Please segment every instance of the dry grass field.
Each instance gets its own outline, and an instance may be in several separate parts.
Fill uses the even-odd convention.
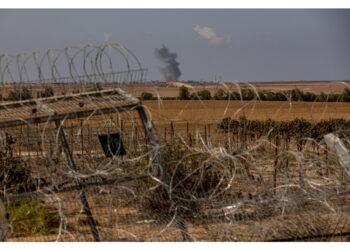
[[[263,82],[239,83],[235,84],[231,83],[226,83],[225,89],[226,88],[233,90],[237,90],[238,87],[247,87],[249,88],[254,87],[258,90],[265,90],[280,91],[289,90],[297,88],[305,92],[322,93],[320,92],[329,93],[341,93],[343,89],[350,86],[350,82],[346,81],[325,81],[321,82],[291,81],[281,81],[279,82]],[[166,97],[177,97],[180,86],[184,85],[190,89],[190,91],[197,91],[205,89],[209,90],[213,95],[218,88],[222,88],[224,87],[220,84],[215,83],[197,84],[192,85],[183,83],[170,83],[164,83],[156,85],[151,84],[137,85],[122,86],[121,88],[135,96],[140,96],[142,92],[147,92],[151,93],[155,96]]]
[[[335,118],[341,118],[348,119],[350,112],[350,103],[327,103],[319,102],[315,103],[311,102],[290,102],[268,101],[230,101],[208,100],[204,101],[192,100],[188,101],[178,100],[166,100],[164,101],[143,101],[143,104],[149,109],[153,122],[163,122],[171,120],[180,120],[193,122],[196,121],[213,121],[220,120],[225,117],[238,118],[243,115],[250,119],[262,120],[270,118],[276,120],[292,120],[296,118],[302,118],[315,121],[324,119]]]
[[[199,241],[309,241],[348,241],[350,233],[349,180],[334,152],[328,151],[325,144],[308,141],[300,151],[296,146],[301,138],[282,139],[277,137],[269,139],[220,131],[216,125],[225,117],[238,118],[243,115],[252,120],[265,120],[270,118],[279,121],[301,118],[315,122],[332,118],[350,119],[350,103],[246,101],[154,100],[142,102],[155,126],[164,159],[165,167],[172,177],[172,194],[175,202],[170,204],[155,188],[153,180],[141,180],[110,185],[101,185],[85,188],[101,237],[106,241],[183,241],[178,219],[173,212],[186,216],[187,230],[193,239]],[[145,173],[150,166],[149,156],[152,152],[148,149],[142,127],[135,111],[129,113],[100,115],[78,120],[67,120],[64,124],[65,132],[82,180],[87,183]],[[30,168],[35,180],[47,182],[36,186],[53,191],[58,186],[62,188],[70,187],[73,182],[53,124],[26,126],[6,130],[14,139],[11,154],[3,154],[21,158],[25,167]],[[21,214],[14,205],[10,221],[13,225],[29,227],[26,233],[16,227],[8,241],[92,241],[93,238],[76,191],[63,191],[58,194],[51,194],[38,199],[46,210],[42,208],[43,213],[51,213],[58,218],[44,230],[31,232],[31,222],[21,223],[33,215]],[[305,84],[285,83],[253,83],[259,89],[285,90],[297,87],[305,91],[339,93],[346,86],[342,83],[316,82]],[[108,159],[103,155],[97,135],[120,132],[128,155]],[[144,92],[150,92],[165,97],[176,97],[181,83],[167,86],[121,86],[135,97]],[[215,92],[217,85],[194,86],[195,91],[205,88]],[[56,85],[55,94],[64,91]],[[15,212],[24,218],[16,221]],[[180,142],[179,135],[185,139]],[[177,210],[170,210],[175,205]]]
[[[342,92],[345,87],[350,87],[350,82],[346,81],[282,81],[280,82],[256,82],[250,83],[255,87],[260,90],[266,89],[267,90],[272,90],[276,91],[287,90],[297,88],[305,92],[309,91],[310,92],[318,93],[322,92],[327,93],[338,93]]]

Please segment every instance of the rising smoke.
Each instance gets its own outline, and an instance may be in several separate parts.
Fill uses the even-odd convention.
[[[165,64],[165,68],[160,68],[160,73],[163,81],[176,81],[180,78],[181,72],[179,68],[179,63],[176,61],[177,55],[176,53],[171,53],[168,48],[163,45],[163,47],[155,50],[155,54],[157,58]]]

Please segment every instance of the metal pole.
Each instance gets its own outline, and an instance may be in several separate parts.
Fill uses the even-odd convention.
[[[100,239],[95,220],[94,219],[88,202],[86,196],[83,185],[82,184],[76,174],[77,169],[70,150],[64,131],[61,125],[59,120],[55,120],[56,127],[58,131],[60,139],[62,144],[67,158],[68,164],[72,171],[74,175],[75,175],[74,180],[76,184],[79,188],[80,194],[79,194],[87,219],[89,225],[93,236],[95,240],[96,241],[100,241]]]
[[[83,128],[83,122],[81,119],[80,123],[80,127],[81,139],[81,154],[84,155],[84,143]]]
[[[167,142],[167,129],[168,128],[164,127],[164,141]]]
[[[143,126],[148,142],[154,151],[154,159],[156,163],[158,166],[156,174],[161,178],[162,182],[168,185],[169,182],[166,174],[163,168],[163,166],[162,162],[157,143],[153,135],[152,130],[152,123],[149,121],[142,105],[141,105],[136,108],[142,121]],[[185,220],[182,217],[177,215],[176,219],[178,223],[178,227],[180,230],[183,237],[184,241],[192,241],[192,239],[189,233],[188,232]]]
[[[141,105],[136,108],[138,112],[143,125],[144,131],[148,142],[154,151],[154,159],[156,163],[158,166],[156,174],[160,177],[163,182],[164,180],[166,184],[165,178],[166,179],[162,164],[161,159],[159,152],[158,146],[153,135],[152,130],[152,125],[150,121],[148,119],[145,112],[143,107]]]
[[[172,120],[170,123],[171,137],[172,140],[174,136],[175,131],[174,133],[174,125]]]
[[[0,200],[0,242],[4,242],[5,240],[6,231],[7,227],[7,222],[5,206],[3,204],[1,198]]]
[[[189,123],[187,120],[186,125],[186,131],[187,139],[189,142]]]

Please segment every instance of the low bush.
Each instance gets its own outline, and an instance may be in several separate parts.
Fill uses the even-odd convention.
[[[32,99],[32,95],[31,91],[27,88],[26,87],[22,87],[18,89],[15,89],[9,92],[8,97],[7,99],[10,100],[14,101],[23,100]]]
[[[175,212],[179,215],[187,220],[194,219],[214,198],[220,200],[226,195],[225,190],[231,180],[232,169],[235,167],[232,161],[227,161],[217,164],[216,158],[207,153],[203,152],[199,153],[189,149],[182,141],[176,139],[162,146],[161,152],[163,167],[167,175],[167,180],[169,183],[169,190],[160,184],[157,188],[150,188],[144,195],[142,199],[142,208],[151,213],[161,214],[165,217],[172,216]],[[150,187],[156,185],[152,179],[147,179]]]
[[[50,97],[54,96],[54,89],[51,87],[47,87],[42,91],[37,92],[37,97],[40,98]]]
[[[146,92],[142,92],[141,96],[140,97],[141,100],[152,100],[153,98],[153,94],[151,93]]]
[[[25,199],[21,200],[11,201],[5,202],[5,206],[8,217],[8,222],[11,224],[13,231],[12,237],[19,237],[39,235],[47,235],[51,233],[56,233],[59,226],[59,216],[56,210],[52,208],[49,208],[37,199]]]
[[[88,92],[92,91],[90,92],[95,91],[99,91],[103,90],[103,87],[101,83],[94,83],[92,87],[87,90]]]
[[[298,146],[301,151],[306,138],[311,138],[317,141],[321,141],[326,133],[335,133],[342,138],[350,136],[349,127],[350,129],[350,121],[342,119],[335,119],[323,120],[316,122],[311,122],[304,119],[296,118],[290,121],[278,121],[269,119],[261,121],[262,120],[249,120],[245,117],[241,117],[237,120],[228,117],[221,120],[217,127],[220,130],[227,133],[228,132],[236,134],[259,137],[268,135],[268,139],[279,137],[280,139],[289,140],[292,138],[296,139],[298,143],[302,143]]]
[[[26,163],[15,157],[13,155],[12,145],[15,143],[11,136],[3,133],[0,139],[1,144],[0,147],[0,193],[12,194],[35,190],[34,179],[31,175],[31,173]]]
[[[184,86],[181,86],[179,89],[179,99],[182,100],[189,100],[190,98],[190,94],[188,88]]]
[[[210,91],[209,91],[205,89],[205,90],[198,91],[197,93],[193,93],[191,96],[191,99],[197,100],[195,99],[202,100],[210,100],[212,99]]]

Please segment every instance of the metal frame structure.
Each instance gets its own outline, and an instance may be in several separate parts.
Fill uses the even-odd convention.
[[[54,122],[57,133],[67,159],[68,166],[72,173],[75,185],[62,189],[66,190],[80,190],[79,196],[91,232],[95,241],[101,240],[85,191],[86,186],[91,186],[118,183],[130,180],[135,180],[149,177],[145,174],[95,183],[82,183],[77,174],[77,166],[74,160],[73,153],[68,143],[62,122],[68,119],[75,119],[119,112],[136,111],[142,123],[143,131],[152,150],[151,158],[150,160],[156,164],[151,175],[160,180],[161,184],[168,190],[168,178],[164,170],[158,144],[152,131],[152,123],[147,117],[145,110],[140,101],[118,88],[113,88],[105,90],[84,92],[77,94],[73,94],[4,103],[0,104],[0,129],[24,125],[39,124],[50,122]],[[110,84],[143,82],[146,76],[146,70],[135,55],[127,48],[117,43],[109,43],[100,45],[88,45],[80,47],[73,46],[62,49],[49,49],[43,52],[37,52],[13,55],[5,54],[0,55],[0,87],[9,88],[16,88],[22,84],[80,84],[84,85],[102,83]],[[184,220],[177,215],[178,226],[185,241],[191,241]],[[9,195],[0,198],[0,200],[10,199],[18,197],[31,197],[43,195],[45,191]],[[0,230],[0,241],[5,238]],[[54,193],[63,192],[60,190],[50,190]],[[116,62],[119,56],[119,64]]]
[[[158,152],[158,146],[154,138],[152,131],[152,125],[147,116],[141,103],[135,98],[129,96],[123,91],[119,89],[112,89],[110,90],[89,92],[65,96],[61,96],[24,101],[8,103],[0,105],[0,128],[7,128],[27,124],[40,123],[54,121],[56,126],[57,131],[66,156],[69,168],[73,171],[76,188],[80,191],[80,198],[90,229],[95,241],[100,241],[100,237],[96,227],[96,223],[92,215],[90,207],[84,190],[84,186],[76,175],[77,168],[63,128],[61,122],[62,120],[85,117],[116,112],[124,112],[133,110],[137,110],[143,125],[145,134],[150,145],[156,154],[152,157],[158,166],[159,172],[163,175],[162,167],[159,153]],[[66,101],[72,101],[78,104],[76,108],[81,110],[75,112],[59,113],[60,109],[58,103],[63,103]],[[89,101],[98,103],[99,98],[102,102],[107,100],[109,105],[103,105],[99,108],[96,107],[83,109],[81,102],[85,98],[95,98]],[[41,110],[42,114],[32,118],[34,110]],[[16,117],[16,111],[22,111],[22,116]],[[117,100],[113,103],[113,96],[122,101],[121,105]],[[3,111],[13,116],[4,116]]]

